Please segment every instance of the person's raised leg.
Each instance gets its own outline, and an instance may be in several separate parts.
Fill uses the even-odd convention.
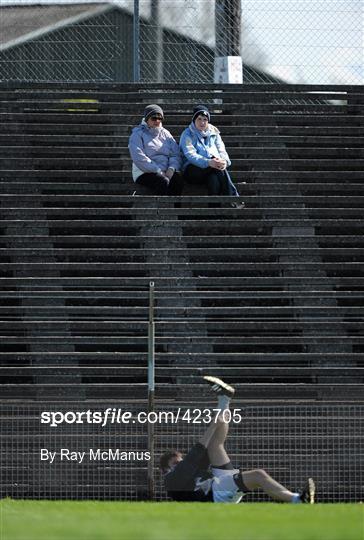
[[[215,438],[217,433],[222,427],[226,425],[221,416],[219,416],[212,421],[198,442],[207,448],[211,464],[212,462],[210,457],[210,453],[209,449]],[[221,438],[221,435],[218,435],[218,438]]]
[[[210,462],[212,467],[218,468],[226,465],[231,461],[225,449],[225,442],[228,434],[229,428],[229,424],[224,420],[222,416],[217,417],[217,428],[214,433],[207,447],[208,454]]]
[[[224,466],[230,463],[230,459],[225,449],[225,441],[227,437],[229,428],[228,420],[224,415],[224,411],[229,410],[230,401],[235,392],[234,388],[229,385],[217,377],[209,376],[205,376],[203,379],[211,385],[211,389],[218,397],[218,408],[221,412],[217,419],[218,425],[207,447],[209,458],[211,465],[216,468]]]

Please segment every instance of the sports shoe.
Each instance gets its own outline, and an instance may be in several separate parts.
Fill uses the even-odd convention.
[[[233,397],[235,393],[235,389],[220,379],[216,377],[212,376],[204,376],[203,379],[211,385],[211,390],[216,393],[225,395],[231,398]]]
[[[242,201],[238,201],[240,202],[234,202],[230,203],[230,207],[232,208],[239,209],[244,209],[245,207],[245,203]]]
[[[308,479],[304,488],[300,494],[300,498],[303,504],[304,503],[314,504],[315,500],[315,491],[316,489],[314,481],[312,478],[308,478]]]

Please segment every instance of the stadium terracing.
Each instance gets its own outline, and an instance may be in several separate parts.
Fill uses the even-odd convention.
[[[66,424],[56,429],[40,423],[41,411],[105,410],[109,407],[137,412],[148,407],[147,367],[149,296],[150,281],[155,285],[155,321],[156,411],[212,407],[211,397],[200,376],[207,373],[222,376],[238,390],[233,406],[242,410],[242,422],[232,426],[229,452],[244,468],[263,467],[288,486],[300,486],[307,475],[316,477],[319,501],[362,501],[364,426],[363,382],[364,228],[364,89],[360,86],[248,85],[28,83],[1,83],[1,152],[0,285],[2,496],[29,498],[142,499],[148,495],[146,462],[44,463],[38,458],[41,448],[120,449],[129,452],[146,451],[150,445],[146,424],[112,425]],[[155,197],[133,185],[127,143],[131,128],[140,121],[145,104],[158,102],[165,109],[165,125],[176,138],[190,121],[193,104],[205,102],[213,114],[211,122],[219,127],[232,160],[231,173],[246,208],[231,208],[229,198],[211,198],[201,189],[186,187],[183,198]],[[205,425],[179,422],[155,426],[154,445],[156,460],[165,447],[178,446],[185,451]],[[163,498],[157,467],[155,471],[155,498]]]

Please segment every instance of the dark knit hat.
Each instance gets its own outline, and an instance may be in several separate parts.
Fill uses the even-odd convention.
[[[151,104],[146,107],[144,113],[144,119],[147,120],[150,116],[158,114],[164,118],[164,114],[162,109],[159,105],[155,104]]]
[[[203,115],[207,117],[208,121],[210,121],[210,113],[206,105],[200,104],[196,106],[195,106],[193,110],[193,114],[192,121],[193,123],[199,115]]]

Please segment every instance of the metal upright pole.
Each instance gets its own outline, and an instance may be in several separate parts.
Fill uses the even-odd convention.
[[[153,30],[153,47],[155,51],[155,71],[154,76],[156,82],[163,82],[163,28],[161,19],[160,14],[160,0],[151,0],[151,26]]]
[[[140,29],[139,6],[139,0],[134,0],[133,28],[133,78],[134,82],[140,82]]]
[[[217,57],[232,56],[240,56],[241,52],[241,0],[215,0],[215,27],[216,41],[215,54]]]
[[[154,411],[155,376],[155,333],[154,310],[154,282],[150,282],[149,293],[149,312],[148,335],[148,412]],[[155,435],[154,428],[154,424],[148,421],[148,444],[151,458],[148,462],[148,487],[149,497],[152,501],[154,497],[154,441]]]
[[[241,4],[242,0],[215,0],[215,43],[216,41],[215,51],[214,83],[228,83],[243,84],[243,69],[241,53]]]

